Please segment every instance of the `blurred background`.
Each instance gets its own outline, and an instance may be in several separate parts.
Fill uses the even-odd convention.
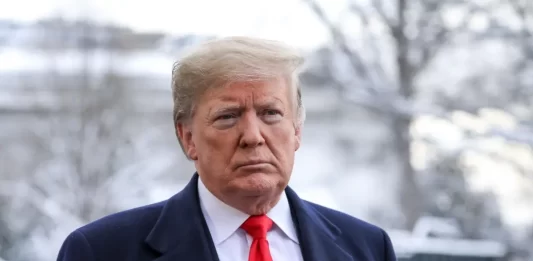
[[[308,60],[302,78],[304,104],[308,111],[302,146],[298,152],[291,186],[304,198],[350,214],[383,227],[388,230],[400,260],[533,260],[533,0],[205,0],[112,0],[0,0],[0,261],[53,261],[61,244],[73,229],[111,213],[166,199],[183,188],[195,170],[182,154],[173,130],[170,80],[172,64],[188,48],[209,39],[232,35],[246,35],[284,41],[302,50]]]

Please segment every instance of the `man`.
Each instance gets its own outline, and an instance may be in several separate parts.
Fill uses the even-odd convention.
[[[344,261],[395,260],[395,254],[388,235],[381,229],[350,216],[300,199],[287,185],[291,176],[295,153],[300,146],[302,128],[305,116],[298,80],[298,70],[303,61],[296,52],[278,42],[242,37],[231,37],[205,43],[174,65],[172,81],[175,129],[183,152],[194,162],[197,171],[184,189],[166,201],[111,215],[80,228],[71,233],[65,241],[58,255],[58,261],[152,261],[207,261],[211,260],[230,261]]]

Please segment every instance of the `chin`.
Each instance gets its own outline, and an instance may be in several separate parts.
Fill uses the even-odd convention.
[[[239,178],[235,185],[236,185],[237,189],[249,195],[258,196],[271,194],[279,189],[281,182],[280,178],[277,174],[257,172]]]

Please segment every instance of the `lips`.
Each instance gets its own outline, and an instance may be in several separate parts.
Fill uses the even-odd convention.
[[[262,165],[270,164],[270,162],[263,160],[250,160],[248,161],[242,162],[236,165],[236,168],[247,167],[256,167],[254,166],[260,167]]]

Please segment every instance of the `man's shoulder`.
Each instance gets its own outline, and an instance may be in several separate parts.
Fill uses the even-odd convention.
[[[316,204],[311,202],[305,201],[308,204],[322,217],[325,223],[330,223],[330,225],[335,227],[341,240],[337,241],[353,254],[362,257],[359,259],[370,260],[396,260],[396,256],[389,236],[385,230],[377,226],[342,212]]]
[[[166,202],[165,200],[157,203],[142,206],[118,212],[105,216],[76,229],[77,232],[81,232],[87,239],[97,239],[103,237],[117,237],[126,236],[129,234],[133,234],[140,235],[149,233],[153,226],[157,221]]]
[[[76,229],[67,236],[63,243],[59,252],[57,260],[101,260],[125,260],[128,253],[134,252],[140,254],[147,254],[141,250],[144,241],[157,221],[166,203],[164,201],[157,203],[135,208],[108,215],[101,218]]]
[[[344,234],[359,235],[363,235],[368,238],[368,236],[374,236],[378,239],[382,240],[385,233],[383,229],[375,225],[361,219],[355,217],[343,212],[330,208],[312,202],[304,201],[309,205],[327,220],[344,232],[354,232],[352,233],[342,233]]]

